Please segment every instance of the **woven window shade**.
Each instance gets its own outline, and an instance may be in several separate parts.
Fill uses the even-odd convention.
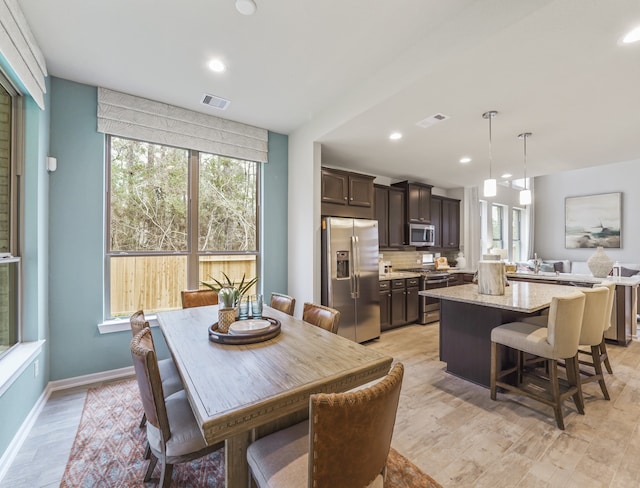
[[[45,60],[33,36],[26,20],[16,0],[0,0],[0,53],[21,84],[20,91],[26,91],[34,100],[40,108],[44,110],[44,94],[46,90],[45,79],[47,75]],[[6,73],[12,78],[11,73]]]
[[[112,135],[140,140],[153,143],[191,149],[234,158],[267,163],[268,141],[268,134],[266,130],[166,104],[103,88],[98,88],[98,105],[97,109],[98,131]]]

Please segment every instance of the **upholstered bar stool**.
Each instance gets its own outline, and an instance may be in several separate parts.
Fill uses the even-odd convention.
[[[523,395],[553,407],[557,427],[564,430],[562,402],[571,395],[579,413],[584,414],[581,386],[577,374],[577,354],[585,303],[585,294],[578,291],[570,295],[553,298],[549,310],[547,326],[543,327],[524,322],[514,322],[495,327],[491,333],[491,400],[497,400],[497,387]],[[546,359],[548,366],[548,375],[535,377],[537,381],[547,386],[548,390],[541,391],[537,384],[532,388],[533,383],[520,381],[521,364],[519,359],[516,366],[499,371],[498,344]],[[565,360],[569,385],[561,390],[558,374],[558,360]],[[501,379],[514,373],[518,378],[516,386]],[[522,356],[517,354],[518,359]]]
[[[592,288],[586,288],[580,289],[585,295],[585,304],[579,342],[578,357],[579,364],[592,367],[594,371],[588,371],[581,368],[579,374],[580,383],[583,384],[594,381],[598,381],[605,399],[609,400],[609,396],[602,371],[602,364],[600,350],[600,345],[603,339],[603,334],[610,321],[613,300],[610,289],[605,286],[599,286]],[[547,325],[541,321],[547,317],[537,317],[525,318],[521,321],[541,326]],[[581,355],[590,355],[590,360],[580,360]],[[581,347],[590,348],[587,350],[579,349]]]
[[[295,304],[296,300],[292,297],[281,293],[273,292],[271,295],[271,300],[270,305],[271,307],[289,315],[293,316],[295,308]]]
[[[606,321],[601,343],[600,343],[599,347],[600,357],[600,361],[604,364],[606,369],[609,374],[613,374],[612,368],[610,362],[608,355],[604,334],[613,324],[613,319],[612,315],[613,309],[613,304],[615,299],[616,289],[616,285],[613,283],[609,283],[605,284],[599,284],[594,286],[599,287],[607,287],[610,291],[608,307],[609,313],[605,318]]]
[[[320,327],[333,333],[337,333],[341,314],[338,310],[326,306],[310,303],[304,303],[302,320],[304,321]]]

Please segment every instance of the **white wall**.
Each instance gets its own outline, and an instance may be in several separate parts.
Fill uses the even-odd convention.
[[[640,263],[640,220],[638,216],[640,209],[640,160],[625,162],[554,174],[535,178],[534,194],[535,210],[535,249],[539,257],[547,259],[568,259],[574,261],[585,261],[594,253],[594,249],[565,249],[564,229],[565,225],[565,198],[577,196],[615,192],[622,192],[622,208],[621,249],[604,249],[611,259],[626,263]]]

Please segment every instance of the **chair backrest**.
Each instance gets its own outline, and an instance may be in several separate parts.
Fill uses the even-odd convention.
[[[605,331],[610,328],[613,322],[613,307],[615,296],[616,291],[616,287],[615,283],[609,283],[605,284],[597,284],[593,287],[604,287],[609,289],[609,299],[607,305],[607,309],[608,311],[605,317],[605,322],[604,329]]]
[[[320,487],[345,486],[362,487],[368,486],[384,469],[389,452],[396,416],[403,376],[404,368],[402,363],[396,363],[388,375],[372,386],[351,392],[328,394],[315,394],[310,396],[309,435],[310,450],[309,455],[309,486]]]
[[[130,346],[137,381],[147,422],[159,429],[165,442],[166,442],[171,436],[158,364],[150,328],[145,327],[133,337]]]
[[[273,292],[271,295],[271,300],[270,305],[271,307],[289,315],[293,316],[295,308],[295,304],[296,300],[292,297],[284,294]]]
[[[606,322],[607,308],[610,293],[608,288],[604,287],[595,287],[582,290],[585,295],[585,303],[579,343],[581,345],[595,346],[601,343]]]
[[[218,305],[218,294],[213,290],[208,289],[206,290],[185,290],[181,291],[182,308],[187,308],[203,306],[214,305]]]
[[[321,305],[314,304],[306,302],[304,305],[302,319],[304,321],[320,327],[333,333],[337,333],[341,314],[339,311],[332,308]]]
[[[130,325],[133,337],[137,334],[145,327],[149,327],[149,324],[145,317],[143,310],[139,310],[130,316]]]
[[[584,310],[585,294],[579,291],[563,297],[553,297],[549,309],[547,341],[553,346],[555,359],[561,359],[571,358],[577,354]]]

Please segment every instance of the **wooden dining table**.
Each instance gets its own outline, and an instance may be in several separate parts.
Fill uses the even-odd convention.
[[[206,306],[157,313],[158,322],[181,377],[195,417],[208,444],[225,441],[226,487],[232,488],[249,486],[249,473],[245,454],[249,443],[270,425],[285,426],[288,418],[301,418],[308,414],[309,396],[319,392],[340,392],[358,387],[387,374],[393,358],[266,306],[262,315],[281,321],[280,335],[263,342],[243,345],[225,345],[209,341],[208,328],[217,321],[218,306]]]

